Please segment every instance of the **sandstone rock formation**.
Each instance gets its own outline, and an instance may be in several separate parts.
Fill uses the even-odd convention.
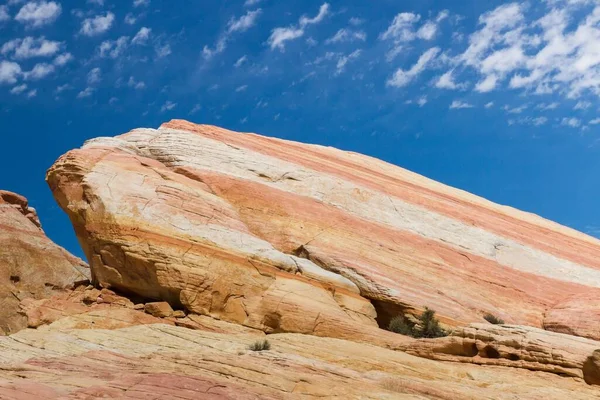
[[[581,293],[597,298],[600,294],[600,241],[528,213],[499,205],[372,158],[331,148],[303,144],[173,120],[158,129],[138,129],[119,137],[95,139],[61,157],[48,172],[47,180],[58,202],[71,219],[91,266],[94,283],[148,299],[168,301],[172,306],[272,333],[293,332],[362,340],[398,348],[403,342],[378,329],[399,313],[417,313],[425,306],[435,309],[446,327],[482,321],[488,311],[510,323],[566,331],[561,325],[570,309],[584,314],[585,303],[573,307],[569,301]],[[574,318],[568,333],[600,339],[584,318]],[[598,313],[590,313],[594,327],[599,325]],[[560,308],[563,318],[555,316]]]
[[[22,196],[6,191],[0,191],[0,334],[9,334],[27,327],[27,318],[20,313],[19,302],[27,298],[39,299],[51,296],[65,288],[72,286],[75,282],[88,279],[88,269],[86,264],[81,260],[73,256],[47,238],[42,229],[35,210],[28,206],[28,201]]]
[[[590,384],[600,384],[600,363],[596,356],[600,350],[600,342],[578,337],[550,332],[535,328],[521,326],[475,324],[454,330],[451,336],[437,339],[423,339],[411,344],[404,349],[408,353],[437,360],[488,365],[504,366],[552,373],[564,376],[581,378]]]
[[[405,353],[350,341],[296,334],[274,334],[267,336],[272,348],[268,351],[256,352],[248,350],[251,344],[264,338],[265,333],[205,317],[199,330],[163,324],[125,324],[136,319],[132,314],[153,318],[142,311],[124,307],[129,316],[121,328],[116,326],[123,321],[123,314],[113,312],[104,315],[104,324],[94,326],[90,321],[99,322],[97,310],[65,317],[35,330],[28,329],[6,338],[0,338],[0,399],[89,399],[104,398],[127,399],[318,399],[327,398],[350,399],[437,399],[450,400],[501,399],[590,400],[598,398],[598,387],[587,385],[578,377],[565,378],[555,374],[489,365],[484,368],[468,363],[448,363],[416,357]],[[536,355],[531,346],[529,355]],[[485,336],[482,330],[477,338]]]

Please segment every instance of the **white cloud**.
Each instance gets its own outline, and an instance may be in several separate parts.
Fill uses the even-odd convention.
[[[169,111],[174,109],[177,105],[178,104],[173,102],[169,100],[165,102],[161,108],[161,112]]]
[[[512,107],[512,108],[507,105],[505,105],[503,109],[508,113],[513,114],[520,114],[529,107],[528,106],[526,103],[525,105],[524,105],[517,107]]]
[[[320,7],[318,14],[314,18],[310,18],[305,16],[302,16],[299,21],[300,27],[304,27],[308,25],[317,24],[321,22],[329,13],[329,9],[330,5],[327,3],[323,3]]]
[[[234,65],[237,69],[238,68],[244,63],[247,61],[247,56],[245,55],[241,57],[234,63]]]
[[[129,37],[123,36],[113,41],[109,40],[103,41],[98,48],[98,50],[100,57],[107,58],[111,58],[116,59],[125,51],[128,46],[129,42]]]
[[[87,87],[87,88],[82,91],[81,91],[78,93],[77,98],[80,99],[89,97],[94,93],[95,89],[90,87]]]
[[[570,127],[575,128],[577,128],[581,126],[581,120],[578,119],[574,117],[570,118],[566,118],[566,117],[562,119],[561,124],[561,125]]]
[[[55,66],[63,66],[65,65],[74,59],[74,58],[71,53],[66,52],[68,53],[61,54],[56,57],[53,62]]]
[[[476,84],[475,89],[477,91],[481,93],[484,93],[489,92],[495,89],[497,84],[497,77],[493,75],[489,75],[484,79]]]
[[[32,70],[24,73],[25,79],[30,80],[37,80],[42,79],[51,74],[55,71],[55,67],[51,64],[45,63],[39,63],[34,66]]]
[[[303,36],[304,34],[304,29],[300,28],[284,28],[278,27],[273,30],[269,38],[268,42],[272,50],[277,49],[284,50],[285,46],[285,42],[294,40]]]
[[[149,38],[151,33],[151,29],[146,27],[142,27],[134,37],[132,40],[132,44],[142,45],[146,43]]]
[[[387,82],[388,86],[398,87],[402,87],[407,85],[427,68],[428,65],[436,58],[440,51],[439,47],[435,47],[428,50],[422,54],[415,65],[408,70],[398,69],[394,74]]]
[[[36,96],[37,94],[37,89],[33,89],[31,90],[27,93],[27,97],[30,98],[32,98]]]
[[[234,90],[237,92],[240,92],[245,91],[248,87],[248,85],[243,85],[238,87]]]
[[[2,22],[7,21],[11,19],[11,17],[8,10],[9,10],[7,5],[4,5],[0,6],[0,22]]]
[[[325,43],[328,44],[344,42],[363,41],[363,43],[366,39],[366,33],[363,31],[353,31],[345,28],[341,28],[343,29],[338,30],[335,35],[328,39],[327,39]]]
[[[27,84],[21,84],[21,85],[13,87],[10,91],[11,94],[15,94],[17,95],[22,93],[27,90],[28,87]]]
[[[30,1],[21,8],[15,17],[15,20],[26,25],[27,26],[37,28],[54,22],[60,15],[62,10],[60,4],[53,1]]]
[[[134,0],[133,2],[133,6],[136,7],[144,6],[148,6],[150,2],[150,0]]]
[[[95,5],[102,6],[104,5],[104,0],[87,0],[87,3]]]
[[[595,118],[597,119],[590,120],[589,123],[591,125],[595,125],[600,124],[600,118]]]
[[[592,103],[588,101],[580,101],[574,106],[574,110],[586,110],[592,106]]]
[[[336,68],[336,75],[342,73],[347,63],[357,58],[361,55],[362,52],[359,48],[348,55],[341,56],[338,60],[338,62]]]
[[[201,110],[201,108],[202,108],[200,104],[196,104],[190,111],[189,114],[194,114]]]
[[[56,88],[55,92],[58,94],[62,93],[64,91],[73,89],[71,88],[73,87],[69,84],[63,84],[65,85],[61,85]]]
[[[14,84],[22,73],[21,66],[17,63],[9,61],[0,61],[0,84],[5,83]]]
[[[385,40],[393,39],[405,42],[411,41],[415,39],[414,25],[421,19],[420,15],[403,12],[396,15],[390,26],[380,35],[380,39]]]
[[[87,18],[83,21],[81,26],[80,33],[87,36],[95,36],[104,33],[110,29],[114,21],[114,14],[108,11],[106,15],[99,15],[95,17],[91,18]]]
[[[543,110],[553,110],[558,108],[559,107],[559,103],[557,102],[552,102],[554,103],[545,104],[547,103],[542,103],[536,106],[536,109]]]
[[[305,28],[309,25],[317,24],[323,20],[329,13],[329,3],[323,3],[320,7],[318,14],[313,18],[309,18],[303,15],[299,20],[298,25],[287,27],[278,27],[272,30],[271,34],[267,41],[272,51],[273,50],[278,49],[283,52],[285,48],[285,42],[291,41],[299,38],[303,36],[305,32]]]
[[[159,45],[155,46],[155,53],[158,58],[162,58],[166,57],[172,53],[170,44],[165,44],[163,45]]]
[[[132,14],[133,13],[129,13],[125,15],[124,22],[130,25],[134,25],[137,21],[137,17]]]
[[[427,96],[422,96],[415,102],[421,107],[423,107],[428,101]]]
[[[513,119],[509,119],[508,122],[509,125],[513,125],[517,124],[524,125],[536,126],[536,127],[544,125],[548,122],[548,118],[546,117],[521,117],[523,118]]]
[[[14,39],[7,42],[0,48],[0,53],[5,54],[13,53],[14,58],[19,59],[24,59],[36,57],[49,57],[54,55],[61,50],[63,45],[61,42],[46,40],[43,36],[38,38],[26,37],[23,39]]]
[[[466,84],[459,84],[455,82],[453,76],[454,70],[450,70],[439,77],[435,83],[435,87],[442,89],[448,89],[453,90],[458,89],[462,89],[466,87]]]
[[[248,7],[253,6],[258,4],[263,0],[246,0],[244,4],[244,6]]]
[[[138,90],[144,89],[146,86],[144,82],[140,81],[136,81],[133,76],[130,76],[130,77],[127,84],[128,86]]]
[[[451,104],[449,108],[452,109],[463,109],[471,108],[475,107],[471,104],[458,100],[454,100]]]
[[[494,106],[494,102],[489,102],[487,103],[486,103],[484,107],[487,109],[488,109]]]
[[[408,12],[403,12],[396,15],[388,28],[378,36],[380,40],[393,42],[393,45],[387,54],[386,58],[388,62],[392,61],[402,50],[405,44],[418,39],[426,40],[428,41],[434,39],[438,30],[438,24],[447,17],[447,11],[442,11],[435,20],[427,20],[416,30],[416,25],[422,20],[420,15]]]
[[[364,22],[364,20],[360,18],[355,17],[351,17],[353,18],[350,18],[349,23],[354,26],[359,26],[363,24]]]
[[[93,85],[101,81],[101,78],[102,72],[100,68],[96,67],[89,71],[88,75],[87,76],[87,81],[89,85]]]
[[[202,52],[205,59],[210,59],[214,56],[223,52],[226,48],[228,42],[233,34],[246,31],[255,25],[258,18],[261,15],[262,11],[260,8],[253,11],[249,11],[244,15],[237,19],[231,18],[227,25],[227,29],[220,36],[215,45],[212,49],[205,45]]]

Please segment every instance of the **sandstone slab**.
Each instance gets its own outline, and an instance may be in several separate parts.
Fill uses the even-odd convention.
[[[173,398],[184,399],[298,399],[334,398],[343,399],[442,399],[446,400],[503,399],[592,400],[598,397],[598,388],[586,385],[580,378],[566,378],[553,374],[490,365],[485,367],[466,363],[447,363],[417,357],[401,352],[343,340],[296,334],[275,334],[267,336],[272,348],[267,352],[253,352],[248,350],[249,345],[257,340],[257,335],[240,332],[240,325],[221,322],[217,323],[221,332],[189,329],[161,324],[133,326],[114,330],[96,329],[70,329],[55,323],[43,329],[22,331],[10,337],[0,338],[0,399],[86,399],[90,398],[149,399]]]
[[[0,334],[10,334],[27,327],[27,318],[20,313],[20,302],[25,299],[40,299],[52,296],[77,282],[89,279],[89,269],[85,263],[54,243],[44,234],[35,209],[29,207],[27,199],[19,195],[5,191],[0,191]]]
[[[173,120],[158,129],[138,129],[118,137],[95,139],[61,157],[48,172],[47,179],[57,201],[70,217],[90,263],[95,284],[152,300],[167,301],[174,307],[272,333],[292,332],[368,341],[397,349],[404,341],[379,330],[396,314],[418,313],[426,306],[436,310],[446,327],[481,321],[486,313],[497,315],[509,323],[543,327],[548,310],[580,293],[600,295],[600,241],[528,213],[501,206],[370,157],[335,149],[292,142]],[[572,334],[600,339],[587,326],[570,326]],[[547,323],[548,330],[559,326]],[[596,313],[592,322],[600,323]]]

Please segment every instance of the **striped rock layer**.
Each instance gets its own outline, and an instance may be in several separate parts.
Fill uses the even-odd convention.
[[[292,332],[336,337],[401,347],[401,339],[379,329],[397,314],[416,314],[425,307],[435,309],[444,325],[454,326],[483,321],[482,316],[489,312],[512,324],[527,325],[600,340],[600,315],[596,309],[600,296],[600,241],[537,216],[497,204],[364,155],[173,120],[157,129],[138,129],[118,137],[95,139],[59,158],[46,177],[58,203],[69,214],[92,269],[93,280],[101,286],[151,299],[167,300],[172,306],[268,332]]]
[[[40,299],[49,297],[79,281],[88,279],[89,271],[85,263],[51,241],[42,230],[36,211],[28,205],[27,199],[15,193],[0,190],[0,335],[10,334],[27,327],[27,317],[20,312],[20,301],[27,299]]]

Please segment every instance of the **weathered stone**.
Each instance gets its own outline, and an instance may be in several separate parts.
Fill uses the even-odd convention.
[[[498,205],[372,158],[335,149],[290,142],[174,120],[158,129],[138,129],[119,137],[95,139],[61,157],[48,172],[47,179],[57,201],[69,215],[91,265],[94,281],[103,287],[169,302],[173,306],[271,333],[293,332],[352,339],[398,348],[405,340],[378,330],[398,313],[417,314],[426,306],[436,310],[444,326],[453,326],[483,321],[483,314],[492,313],[509,323],[543,327],[547,310],[579,293],[600,294],[600,241],[528,213]],[[580,335],[585,328],[572,331]]]
[[[580,378],[565,378],[557,375],[512,368],[455,363],[443,363],[369,345],[342,340],[295,334],[274,334],[268,336],[272,351],[257,353],[246,349],[262,337],[240,331],[241,326],[218,321],[219,333],[157,324],[114,329],[80,329],[58,321],[44,329],[22,331],[9,338],[0,338],[0,399],[63,399],[104,398],[137,399],[143,398],[212,399],[407,399],[414,400],[431,399],[454,400],[490,399],[507,400],[590,400],[598,398],[598,388],[586,385]],[[207,328],[211,329],[208,317],[203,317]],[[95,321],[81,314],[82,321]],[[121,308],[122,312],[133,313],[131,309]],[[91,323],[84,328],[95,328]],[[148,318],[154,317],[136,312]]]
[[[186,316],[185,312],[182,310],[175,310],[172,315],[175,318],[185,318]]]
[[[559,303],[546,312],[544,320],[544,328],[548,330],[590,338],[596,340],[600,340],[600,293],[593,291],[590,291],[575,295]]]
[[[455,329],[450,336],[438,339],[422,339],[403,348],[408,353],[436,360],[520,368],[535,371],[541,371],[579,378],[587,376],[586,380],[589,384],[595,381],[594,375],[600,373],[597,357],[600,342],[584,338],[556,333],[530,327],[502,325],[474,324],[468,327]]]
[[[173,314],[173,310],[170,305],[166,302],[153,302],[151,303],[146,303],[144,309],[145,312],[153,316],[160,318],[171,317]]]
[[[0,191],[0,334],[10,334],[27,327],[27,317],[20,312],[19,304],[23,299],[40,299],[52,296],[77,282],[89,279],[89,271],[85,263],[54,243],[44,234],[34,209],[28,206],[28,202],[24,197],[10,192]]]

